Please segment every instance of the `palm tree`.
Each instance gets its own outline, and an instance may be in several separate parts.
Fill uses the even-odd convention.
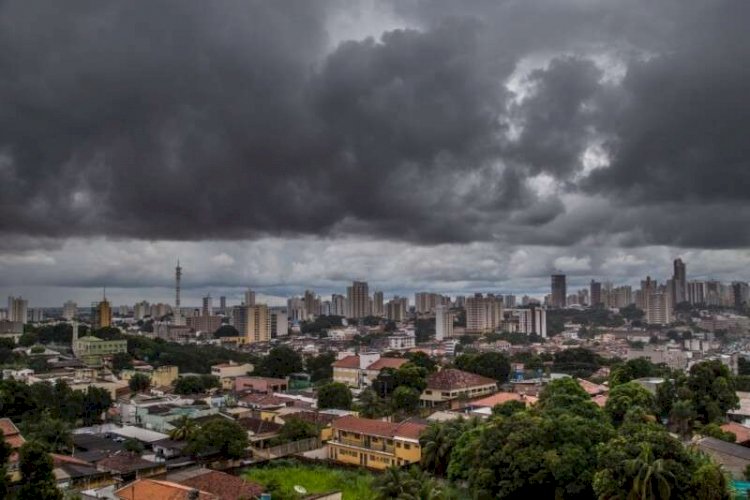
[[[443,475],[447,468],[447,463],[453,443],[450,438],[447,424],[439,423],[430,423],[420,437],[420,443],[422,450],[421,464],[425,469],[433,472],[439,475]]]
[[[691,432],[691,425],[692,421],[696,416],[691,402],[687,400],[679,400],[673,404],[669,417],[671,423],[676,429],[681,436],[689,436]]]
[[[402,470],[394,466],[387,468],[383,475],[377,478],[375,482],[374,488],[378,495],[378,498],[387,499],[399,498],[404,494],[408,480]]]
[[[626,461],[625,465],[626,469],[629,473],[634,475],[631,488],[627,498],[629,500],[646,500],[669,499],[671,495],[671,482],[675,479],[673,474],[666,469],[666,464],[665,460],[661,458],[655,460],[650,444],[643,443],[639,456]]]
[[[198,425],[186,415],[182,415],[174,424],[174,428],[169,432],[170,439],[179,441],[184,440],[188,440],[194,436],[198,429]]]

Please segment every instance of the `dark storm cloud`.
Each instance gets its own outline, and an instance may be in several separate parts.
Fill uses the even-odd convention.
[[[487,240],[562,245],[607,235],[627,245],[672,243],[706,247],[741,246],[750,243],[750,233],[736,231],[736,223],[747,215],[749,99],[748,36],[744,24],[750,8],[746,2],[539,1],[519,2],[395,2],[394,7],[413,27],[386,32],[378,39],[346,41],[331,49],[327,22],[334,9],[347,9],[346,2],[107,2],[5,2],[0,5],[0,234],[39,237],[105,235],[126,238],[202,240],[254,238],[264,236],[359,234],[428,243]],[[549,60],[520,78],[529,93],[522,99],[505,86],[512,74],[535,57]],[[595,143],[608,155],[609,165],[587,174],[581,157]],[[565,200],[567,195],[608,201],[594,214]],[[556,185],[546,191],[533,188],[533,177],[548,174]],[[608,78],[608,63],[623,65],[624,79]],[[711,216],[711,231],[698,225]],[[731,215],[713,220],[725,208]]]

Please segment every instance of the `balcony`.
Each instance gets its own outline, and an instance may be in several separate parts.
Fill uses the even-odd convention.
[[[380,443],[374,444],[367,440],[360,440],[344,438],[337,438],[333,441],[343,445],[356,447],[358,448],[380,452],[389,453],[391,454],[394,453],[394,445],[388,445],[385,443]]]

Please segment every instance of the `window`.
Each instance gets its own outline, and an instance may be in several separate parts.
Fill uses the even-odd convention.
[[[411,445],[407,443],[404,444],[404,449],[408,450],[411,449]]]

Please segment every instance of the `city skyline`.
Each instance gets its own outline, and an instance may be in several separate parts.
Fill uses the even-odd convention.
[[[250,285],[268,300],[313,290],[341,294],[352,280],[367,280],[371,288],[402,295],[423,290],[452,294],[499,292],[542,296],[555,269],[566,274],[568,291],[584,287],[590,279],[634,285],[646,275],[667,279],[674,258],[683,258],[693,279],[750,280],[749,178],[747,138],[749,76],[741,63],[750,57],[745,24],[750,6],[741,2],[615,2],[360,2],[273,2],[262,9],[251,3],[151,2],[147,5],[4,2],[0,8],[0,25],[6,26],[0,65],[7,68],[0,89],[0,237],[0,294],[20,296],[39,306],[59,306],[69,299],[88,304],[105,285],[116,304],[144,299],[170,301],[176,257],[185,268],[184,302],[192,305],[207,293],[232,296]]]

